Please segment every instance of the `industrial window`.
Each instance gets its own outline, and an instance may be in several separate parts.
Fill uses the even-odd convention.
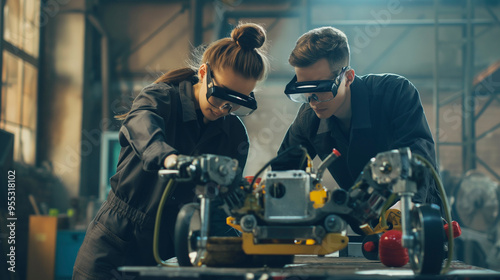
[[[34,164],[36,152],[37,112],[38,64],[40,29],[40,0],[6,0],[2,15],[4,23],[3,33],[2,66],[2,80],[0,116],[0,128],[15,134],[14,160],[29,164]]]

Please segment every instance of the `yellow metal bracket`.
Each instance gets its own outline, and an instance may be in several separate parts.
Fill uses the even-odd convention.
[[[386,224],[384,227],[381,217],[379,223],[373,228],[367,224],[360,226],[360,229],[367,235],[369,235],[381,233],[386,231],[390,228],[387,226],[387,222],[392,224],[392,228],[391,229],[402,231],[401,216],[401,211],[398,209],[388,209],[385,213]]]
[[[242,236],[243,240],[243,245],[242,243],[243,250],[246,254],[265,255],[295,255],[299,254],[316,255],[326,255],[340,250],[344,248],[348,245],[348,237],[340,233],[328,233],[324,238],[320,244],[309,245],[300,243],[288,244],[278,242],[280,241],[275,239],[276,243],[255,244],[253,234],[249,233],[243,232]]]

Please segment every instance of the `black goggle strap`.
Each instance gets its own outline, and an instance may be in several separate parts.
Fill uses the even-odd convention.
[[[207,88],[211,90],[207,91],[207,100],[210,97],[213,92],[213,87],[215,86],[212,79],[212,74],[211,69],[208,62],[206,62],[207,72],[206,71],[207,81]]]
[[[287,85],[285,89],[285,94],[296,94],[303,93],[322,92],[331,91],[335,93],[342,80],[343,76],[346,71],[350,69],[350,66],[344,66],[341,70],[338,76],[333,80],[321,80],[313,81],[297,82],[296,74],[293,78]]]
[[[253,92],[251,92],[249,96],[242,94],[241,93],[224,88],[214,86],[212,92],[211,96],[212,95],[219,98],[233,103],[239,105],[255,110],[257,109],[257,103]]]
[[[337,76],[335,80],[335,85],[336,83],[337,87],[339,86],[342,80],[345,75],[346,71],[350,69],[350,67],[348,66],[344,66],[341,70],[341,71],[338,76]]]
[[[335,81],[329,80],[305,81],[307,82],[297,82],[296,74],[293,79],[288,83],[285,89],[285,94],[298,94],[303,93],[322,92],[331,91],[334,86],[338,82],[337,78]]]

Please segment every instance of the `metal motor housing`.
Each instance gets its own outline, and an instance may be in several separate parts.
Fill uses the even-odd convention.
[[[302,170],[290,170],[288,171],[271,171],[266,174],[264,201],[264,220],[271,222],[282,222],[286,223],[302,221],[309,218],[311,214],[310,207],[309,194],[311,190],[312,180],[311,175]]]

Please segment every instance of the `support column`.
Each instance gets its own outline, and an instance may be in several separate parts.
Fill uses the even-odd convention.
[[[473,60],[474,54],[474,31],[472,22],[474,15],[474,7],[472,4],[472,0],[467,0],[466,15],[466,23],[464,27],[464,37],[465,41],[463,49],[463,75],[464,79],[463,81],[462,116],[462,136],[463,150],[462,154],[463,160],[463,173],[476,168],[476,154],[475,131],[475,98],[472,89],[472,85],[474,66]]]

